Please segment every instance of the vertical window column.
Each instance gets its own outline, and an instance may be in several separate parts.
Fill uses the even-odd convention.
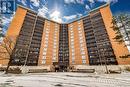
[[[48,20],[47,24],[47,28],[45,30],[45,35],[44,46],[43,53],[42,64],[45,64],[46,62],[46,58],[48,46],[49,38],[50,25],[50,22]]]
[[[83,32],[81,26],[81,21],[78,21],[78,31],[79,37],[80,49],[82,60],[82,64],[86,64],[86,59],[85,46],[84,47],[85,43],[84,45],[85,41],[84,43]]]
[[[75,54],[74,41],[74,34],[73,25],[71,24],[69,29],[70,31],[70,41],[71,47],[70,45],[71,49],[71,53],[72,59],[72,64],[75,64]]]
[[[58,29],[58,24],[55,24],[54,35],[53,41],[54,39],[53,48],[53,53],[52,62],[56,62],[57,56],[57,45],[58,47],[57,41]]]

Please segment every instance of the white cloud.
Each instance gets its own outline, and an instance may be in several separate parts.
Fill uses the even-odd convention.
[[[80,13],[76,15],[79,17],[83,16],[83,14],[80,14]]]
[[[2,27],[3,33],[6,33],[6,31],[9,25],[13,18],[15,14],[15,11],[14,14],[9,17],[9,18],[5,16],[2,16],[2,21],[3,29]]]
[[[30,0],[30,2],[31,2],[33,6],[38,7],[39,7],[40,3],[40,1],[38,0]]]
[[[76,1],[74,0],[65,0],[63,1],[67,4],[73,3],[76,3]]]
[[[43,16],[41,17],[46,17],[46,16],[49,12],[47,7],[43,5],[41,9],[40,7],[38,10],[38,15]]]
[[[80,4],[84,4],[84,0],[76,0],[76,2]]]
[[[113,3],[115,3],[119,1],[117,0],[97,0],[95,1],[102,2]]]
[[[17,1],[22,3],[22,4],[26,6],[27,4],[26,0],[17,0]]]
[[[96,1],[92,0],[87,0],[91,3],[94,3]]]
[[[68,16],[64,16],[63,18],[67,21],[71,20],[78,17],[76,16],[78,15],[72,15]]]
[[[5,27],[7,23],[8,25],[12,20],[14,16],[15,12],[10,18],[8,18],[4,16],[2,18],[2,23]]]
[[[74,4],[78,3],[79,4],[84,4],[84,0],[65,0],[63,1],[67,4],[73,3]]]
[[[57,22],[61,23],[62,21],[62,19],[59,11],[55,10],[54,12],[50,13],[50,19]]]
[[[85,10],[90,10],[89,4],[88,6],[87,3],[85,7],[87,9]]]
[[[65,21],[63,22],[69,22],[73,20],[82,16],[84,15],[82,14],[78,13],[76,14],[67,16],[63,16],[63,18],[61,18]]]

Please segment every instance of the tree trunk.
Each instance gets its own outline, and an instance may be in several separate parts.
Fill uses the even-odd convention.
[[[10,68],[12,59],[11,56],[10,57],[6,70],[5,74],[8,74],[9,68]]]

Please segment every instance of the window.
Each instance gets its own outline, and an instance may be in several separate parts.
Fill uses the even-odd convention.
[[[73,30],[69,31],[72,33],[73,33]]]
[[[49,46],[46,44],[43,46],[46,48]]]
[[[82,47],[82,48],[79,49],[82,51],[86,50]]]
[[[77,31],[79,32],[79,34],[83,32],[81,30]]]
[[[75,60],[75,58],[76,57],[72,56],[72,60]]]
[[[48,22],[47,24],[49,27],[50,23],[50,22]]]
[[[83,40],[83,37],[79,37],[79,40]]]
[[[74,42],[71,42],[71,45],[74,45]]]
[[[75,36],[71,36],[71,39],[75,38],[73,37]]]
[[[80,40],[80,44],[83,43],[83,40]]]
[[[45,34],[45,37],[48,37],[49,35],[50,34]]]
[[[72,52],[74,52],[74,49],[72,49]]]
[[[80,47],[83,47],[84,45],[85,44],[80,44]]]
[[[46,52],[43,52],[44,57],[46,54]]]
[[[49,41],[45,40],[45,44],[48,44],[48,42]]]
[[[45,60],[46,58],[46,56],[42,56],[44,57],[41,59]]]
[[[81,22],[81,20],[79,20],[78,23],[79,25]]]
[[[54,33],[55,37],[57,34],[58,33]]]
[[[44,48],[44,52],[48,51],[47,50],[47,48]]]
[[[80,32],[79,37],[82,37],[82,33],[81,34]]]
[[[73,26],[71,23],[70,27],[72,28]]]
[[[85,51],[82,51],[81,53],[82,55],[85,54]]]
[[[82,64],[86,64],[86,60],[82,60]]]
[[[45,64],[46,62],[46,60],[42,60],[42,64]]]
[[[57,33],[56,29],[54,32],[55,33]]]
[[[53,48],[56,49],[56,46],[54,44]]]
[[[57,44],[58,43],[54,43],[55,47]]]
[[[50,31],[46,31],[47,35],[49,32]]]
[[[54,49],[53,52],[56,52],[56,49]]]
[[[76,64],[75,63],[72,59],[72,64]]]
[[[75,33],[70,33],[71,36],[75,35],[73,34]]]
[[[56,53],[53,53],[53,58],[56,58]]]
[[[78,26],[78,30],[81,30],[80,26],[79,28]]]
[[[76,55],[74,54],[76,53],[72,53],[72,56]]]
[[[86,58],[86,56],[84,54],[82,57],[82,60],[85,60]]]
[[[54,39],[57,39],[56,35],[55,37],[54,35]]]
[[[48,41],[48,37],[45,37],[45,40]]]
[[[56,60],[55,56],[54,58],[53,56],[52,61],[55,62]]]
[[[74,39],[71,39],[71,42],[74,42]]]
[[[71,48],[74,48],[74,45],[72,45]]]

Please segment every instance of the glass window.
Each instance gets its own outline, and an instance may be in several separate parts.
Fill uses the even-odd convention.
[[[82,33],[81,34],[80,32],[79,37],[82,37]]]
[[[71,24],[70,27],[73,27],[73,24]]]
[[[79,34],[83,32],[81,30],[77,31],[79,32]]]
[[[54,43],[55,47],[57,44],[58,43]]]
[[[74,49],[72,49],[72,52],[74,52]]]
[[[48,44],[48,42],[49,41],[45,40],[45,44]]]
[[[54,35],[54,39],[57,39],[56,35],[55,37]]]
[[[82,51],[84,51],[85,50],[83,46],[82,48],[79,49]]]
[[[72,56],[76,55],[74,54],[76,53],[72,53]]]
[[[48,44],[44,44],[44,47],[47,48],[48,46]]]
[[[76,64],[75,63],[72,59],[72,64]]]
[[[53,52],[56,52],[56,49],[54,49]]]
[[[48,37],[49,35],[50,34],[45,34],[45,37]]]
[[[46,62],[46,60],[42,60],[42,64],[45,64]]]
[[[56,53],[55,54],[54,52],[53,57],[56,57]]]
[[[78,26],[78,30],[81,30],[80,26],[79,28]]]
[[[46,52],[47,50],[47,48],[43,48],[45,49],[42,51]]]
[[[53,48],[55,49],[56,47],[54,44]]]
[[[83,47],[84,45],[85,44],[80,44],[80,47]]]
[[[72,33],[73,33],[73,30],[69,31]]]
[[[72,60],[75,60],[75,58],[76,57],[72,56]]]
[[[74,42],[74,39],[71,39],[71,42]]]
[[[83,43],[83,40],[80,40],[80,44]]]
[[[74,45],[72,45],[71,48],[74,48]]]
[[[85,64],[86,64],[86,60],[82,60],[82,63]]]
[[[82,57],[82,60],[85,60],[86,58],[86,56],[84,54]]]
[[[46,56],[42,56],[44,57],[41,59],[45,60],[46,58]]]
[[[83,37],[79,37],[80,40],[83,40]]]
[[[46,38],[44,39],[48,41],[48,37],[44,37]]]
[[[85,53],[85,51],[83,51],[80,53],[84,55]]]
[[[47,35],[49,32],[50,31],[46,31]]]
[[[43,55],[46,56],[46,52],[43,52]]]

